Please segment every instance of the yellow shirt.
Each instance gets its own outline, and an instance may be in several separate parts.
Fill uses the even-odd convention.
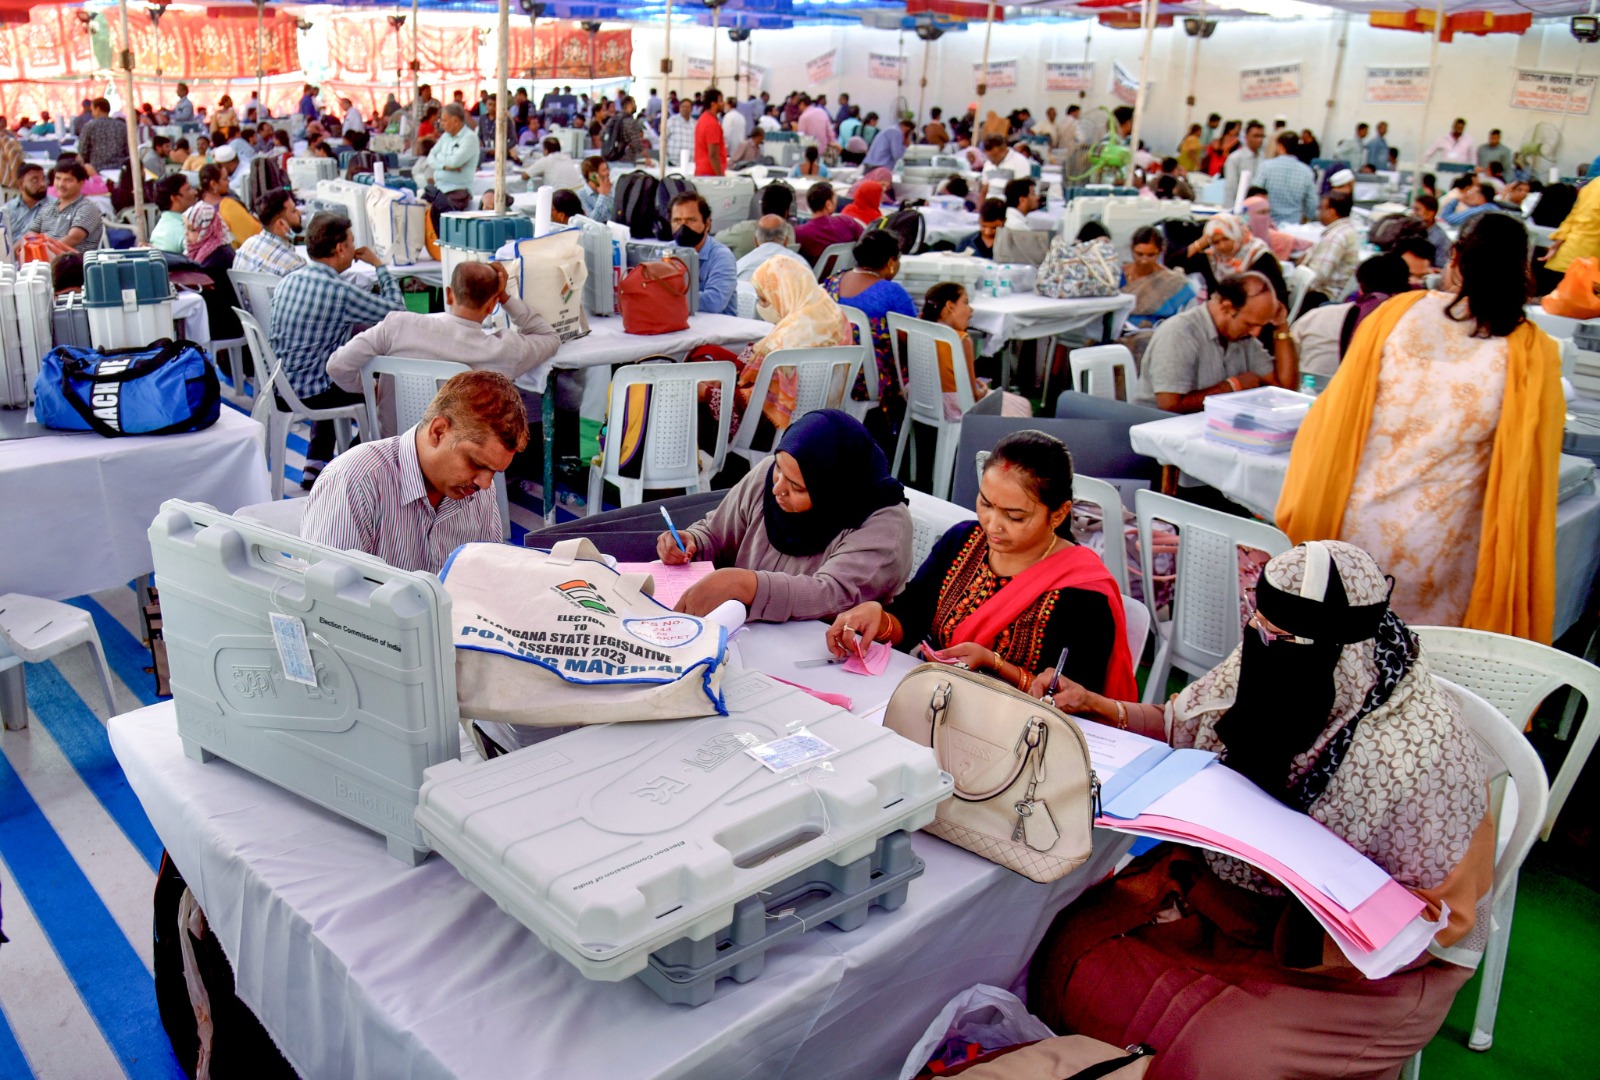
[[[1552,235],[1552,240],[1561,240],[1559,248],[1546,264],[1550,271],[1565,272],[1577,257],[1600,257],[1600,182],[1591,182],[1580,189],[1574,207]]]
[[[228,196],[222,199],[219,209],[224,222],[232,235],[232,246],[236,249],[248,238],[260,232],[262,227],[257,219],[235,198]]]

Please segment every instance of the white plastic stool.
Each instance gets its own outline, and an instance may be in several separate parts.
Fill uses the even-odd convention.
[[[27,727],[24,663],[43,662],[78,645],[87,645],[92,652],[107,703],[108,717],[116,713],[110,668],[92,618],[86,611],[57,601],[11,593],[0,595],[0,714],[7,729],[20,730]]]

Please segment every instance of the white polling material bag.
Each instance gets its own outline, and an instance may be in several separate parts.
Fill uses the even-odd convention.
[[[387,264],[396,266],[412,265],[428,257],[425,240],[428,208],[408,192],[375,186],[369,189],[366,197],[368,218],[373,251]]]
[[[546,727],[727,715],[720,687],[727,657],[727,629],[715,622],[673,612],[650,597],[654,584],[648,575],[620,573],[610,566],[588,539],[562,540],[549,552],[491,543],[466,543],[452,554],[440,575],[451,597],[459,706],[463,722],[482,720]]]
[[[543,236],[517,241],[510,261],[514,268],[507,286],[554,329],[564,343],[586,335],[590,332],[585,311],[584,295],[588,274],[581,228],[568,228]]]

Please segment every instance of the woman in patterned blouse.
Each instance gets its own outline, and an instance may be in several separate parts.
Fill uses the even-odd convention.
[[[1066,445],[1041,431],[1023,430],[1002,438],[985,463],[976,508],[978,521],[959,524],[938,541],[906,589],[887,605],[865,602],[838,616],[826,639],[836,656],[857,648],[862,638],[885,642],[941,662],[958,663],[1032,693],[1035,673],[1053,671],[1065,650],[1065,673],[1077,682],[1137,696],[1120,591],[1098,556],[1070,540],[1072,465]]]

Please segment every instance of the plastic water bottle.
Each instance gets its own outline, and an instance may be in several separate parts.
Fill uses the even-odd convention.
[[[1300,387],[1301,393],[1314,397],[1318,395],[1318,387],[1316,378],[1313,374],[1307,373],[1301,374]]]
[[[976,292],[979,296],[992,297],[994,294],[994,284],[992,272],[986,268],[980,271],[980,276],[977,283]]]
[[[999,273],[999,296],[1010,296],[1013,292],[1013,286],[1011,268],[1007,265],[1001,265]]]

